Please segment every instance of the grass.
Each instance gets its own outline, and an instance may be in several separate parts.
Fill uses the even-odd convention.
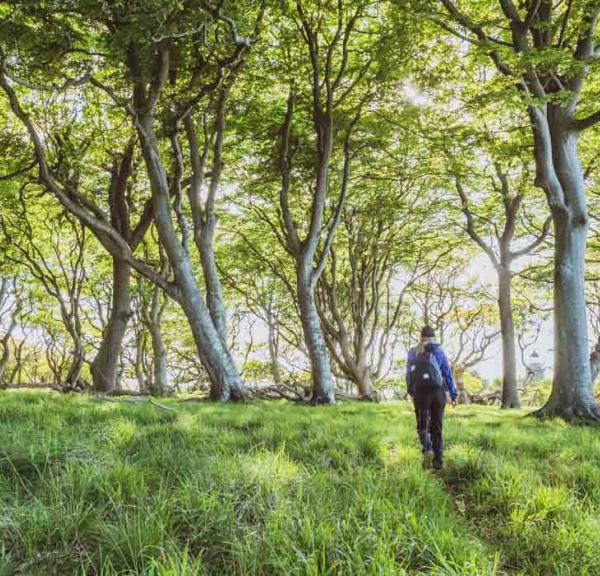
[[[574,575],[599,574],[600,551],[600,439],[598,429],[568,427],[559,422],[542,422],[490,408],[462,407],[449,412],[446,424],[447,466],[440,476],[421,469],[412,413],[408,404],[367,405],[353,404],[313,408],[274,403],[240,405],[176,404],[175,414],[148,404],[106,403],[91,398],[43,393],[4,392],[0,397],[0,576],[15,574],[146,574],[150,575],[247,574],[376,574],[491,575],[495,574]]]

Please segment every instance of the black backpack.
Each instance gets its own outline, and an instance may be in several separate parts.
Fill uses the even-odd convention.
[[[433,391],[444,387],[442,374],[438,363],[433,352],[426,351],[417,355],[411,369],[412,381],[416,391]]]

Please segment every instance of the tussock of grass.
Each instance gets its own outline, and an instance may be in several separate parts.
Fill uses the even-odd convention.
[[[412,413],[407,404],[343,406],[311,408],[279,403],[222,406],[177,404],[177,414],[166,414],[149,405],[100,403],[88,398],[35,393],[3,393],[0,398],[0,574],[147,574],[151,575],[246,574],[420,574],[457,575],[527,574],[596,574],[600,536],[600,450],[597,430],[568,428],[560,423],[543,423],[490,409],[461,408],[449,414],[447,422],[447,468],[439,477],[421,469]]]

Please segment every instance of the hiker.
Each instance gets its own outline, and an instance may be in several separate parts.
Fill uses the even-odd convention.
[[[426,326],[421,329],[421,339],[419,345],[408,352],[406,377],[408,393],[414,402],[417,424],[417,430],[422,446],[422,450],[426,464],[432,461],[434,468],[440,470],[443,466],[443,448],[442,433],[443,419],[446,402],[446,392],[448,392],[453,406],[455,405],[458,394],[449,363],[443,350],[435,339],[435,333],[432,327]]]

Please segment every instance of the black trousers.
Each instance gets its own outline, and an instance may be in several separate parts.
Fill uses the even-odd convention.
[[[417,424],[417,430],[422,446],[424,452],[433,451],[435,459],[441,459],[443,455],[443,446],[442,433],[444,412],[446,403],[446,395],[444,389],[439,388],[432,391],[415,391],[413,399],[415,409]]]

